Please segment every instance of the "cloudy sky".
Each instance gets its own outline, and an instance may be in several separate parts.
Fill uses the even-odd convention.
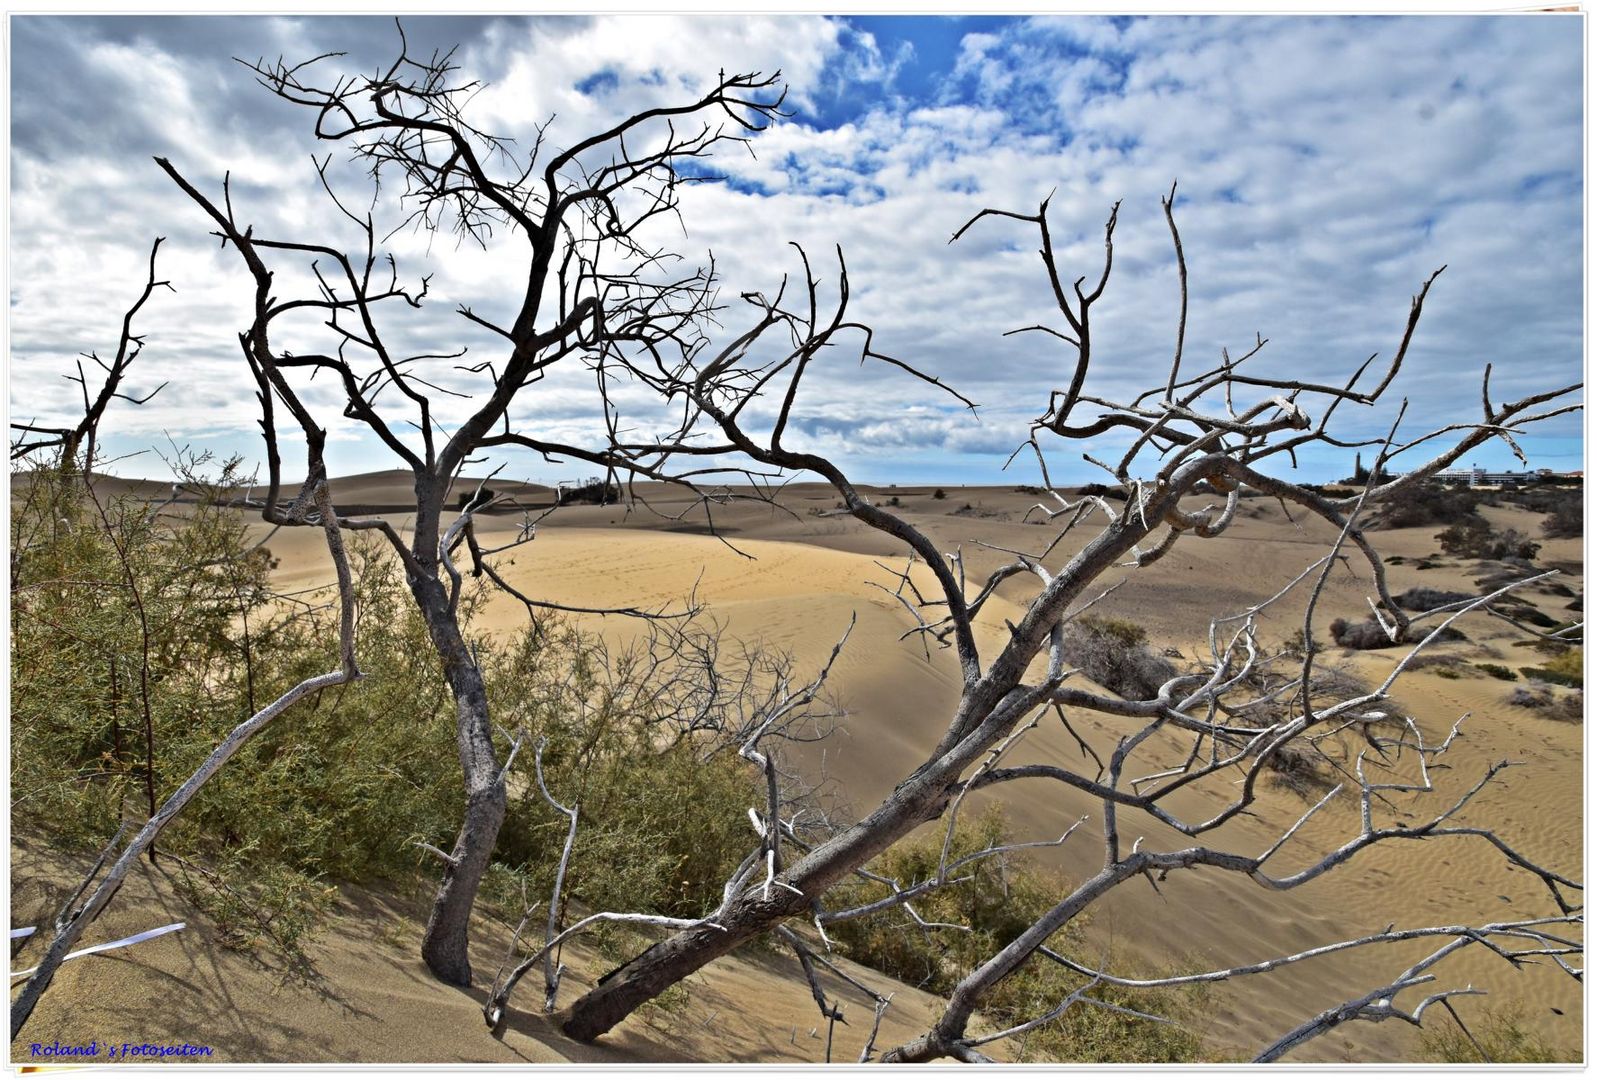
[[[672,246],[694,263],[714,255],[729,305],[722,334],[740,327],[739,293],[772,289],[798,266],[787,240],[802,243],[822,266],[843,245],[860,318],[877,328],[877,346],[938,375],[982,406],[975,417],[898,373],[835,358],[813,370],[794,425],[868,481],[1033,482],[1034,466],[999,469],[1069,372],[1071,356],[1039,335],[1000,336],[1038,321],[1059,326],[1027,226],[993,219],[950,246],[949,235],[983,206],[1030,212],[1051,192],[1050,221],[1066,277],[1098,274],[1107,209],[1122,199],[1114,274],[1095,316],[1096,363],[1088,390],[1120,398],[1164,382],[1178,314],[1175,269],[1159,199],[1174,179],[1190,281],[1189,365],[1270,338],[1259,368],[1339,382],[1369,355],[1391,356],[1417,286],[1444,262],[1405,373],[1385,408],[1340,413],[1348,438],[1383,433],[1406,394],[1410,431],[1479,417],[1479,371],[1490,361],[1497,400],[1582,377],[1582,26],[1572,17],[781,17],[409,18],[413,52],[457,44],[462,73],[485,84],[467,110],[477,126],[527,144],[547,120],[546,146],[566,146],[638,109],[695,98],[720,71],[782,71],[795,115],[715,163],[728,182],[689,190]],[[251,303],[248,277],[152,159],[163,155],[207,193],[231,170],[234,210],[261,235],[349,243],[318,189],[311,155],[343,149],[314,141],[311,115],[272,97],[232,57],[300,59],[335,51],[326,72],[369,73],[394,55],[394,25],[380,17],[14,17],[11,24],[10,405],[14,420],[70,418],[77,389],[60,378],[80,352],[114,350],[120,313],[140,287],[150,240],[165,235],[161,269],[177,292],[155,297],[138,325],[149,341],[130,382],[136,392],[171,382],[149,405],[118,405],[107,422],[116,454],[179,442],[259,458],[253,387],[236,348]],[[398,344],[494,360],[494,343],[455,313],[462,303],[488,315],[512,311],[524,249],[510,236],[475,251],[450,237],[401,232],[388,241],[407,280],[431,274],[429,302],[385,327]],[[590,439],[595,425],[588,375],[576,364],[534,387],[513,418],[555,439]],[[340,415],[332,385],[311,389],[331,433],[335,475],[394,466],[395,458]],[[1580,420],[1567,417],[1521,440],[1536,467],[1580,468]],[[1109,438],[1055,451],[1057,478],[1094,479],[1080,453],[1113,454]],[[511,474],[551,482],[585,469],[511,458]],[[1351,471],[1342,454],[1300,460],[1303,479],[1328,479]],[[371,193],[334,160],[340,194],[363,207]],[[160,457],[147,453],[119,464],[122,473],[160,474]],[[1508,450],[1494,446],[1473,456],[1480,465],[1508,466]],[[441,367],[435,377],[466,393],[483,387]],[[639,431],[650,425],[649,403],[630,400]],[[377,221],[397,224],[405,210],[383,201]],[[445,422],[467,407],[449,398]]]

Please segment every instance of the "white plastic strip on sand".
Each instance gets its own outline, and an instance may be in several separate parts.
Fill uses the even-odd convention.
[[[10,938],[14,940],[27,937],[35,932],[36,927],[30,926],[11,930],[10,933]]]
[[[150,930],[114,941],[92,946],[69,953],[62,962],[86,955],[107,951],[132,945],[182,929],[187,925],[181,922]],[[38,968],[31,968],[24,971],[11,973],[11,979],[21,978],[33,974]]]

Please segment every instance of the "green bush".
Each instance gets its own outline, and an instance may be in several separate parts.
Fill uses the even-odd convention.
[[[921,929],[897,908],[830,926],[828,933],[852,959],[930,993],[947,994],[967,973],[1016,937],[1069,892],[1061,878],[1000,856],[961,866],[958,875],[972,880],[934,890],[913,902],[917,912],[928,922],[965,926],[969,930]],[[1134,991],[1101,985],[1091,993],[1096,998],[1174,1021],[1162,1024],[1079,1003],[1059,1018],[1015,1040],[1021,1061],[1160,1062],[1201,1060],[1204,1055],[1203,1041],[1185,1022],[1198,1017],[1204,994],[1201,989]],[[1088,980],[1036,954],[985,996],[978,1008],[989,1030],[998,1030],[1047,1013]],[[872,863],[870,869],[909,888],[936,875],[945,833],[940,829],[922,838],[902,841]],[[1001,812],[994,808],[975,821],[956,830],[949,861],[1007,841],[1007,830]],[[1084,916],[1079,916],[1050,939],[1049,948],[1065,955],[1086,956],[1094,964],[1104,958],[1083,943]],[[828,902],[836,911],[889,896],[886,885],[859,883],[835,892]]]
[[[225,467],[212,483],[191,477],[205,497],[158,514],[136,498],[94,500],[78,479],[48,468],[13,481],[12,827],[47,832],[68,848],[99,849],[124,819],[139,823],[188,776],[235,725],[296,683],[336,665],[336,614],[323,595],[284,600],[271,592],[269,552],[250,546],[244,518],[227,503],[238,492],[234,469]],[[160,836],[156,851],[173,854],[187,896],[217,920],[227,941],[242,948],[271,948],[295,960],[334,882],[418,878],[424,889],[437,869],[418,842],[448,849],[459,826],[462,799],[452,702],[434,651],[395,560],[378,541],[351,535],[361,681],[306,698],[246,744]],[[581,823],[565,899],[575,905],[698,915],[720,900],[720,884],[750,847],[745,809],[759,798],[753,769],[733,754],[714,754],[701,736],[663,736],[660,688],[640,684],[637,655],[610,652],[570,628],[549,620],[520,634],[475,640],[499,726],[546,739],[545,774],[557,798],[581,806]],[[508,784],[511,804],[496,852],[501,872],[521,870],[536,899],[547,899],[568,824],[538,794],[530,745],[517,756]],[[468,589],[461,603],[467,626],[484,594]],[[661,807],[695,807],[691,822]]]
[[[1580,677],[1567,675],[1548,668],[1528,667],[1522,667],[1519,672],[1528,679],[1544,681],[1578,689],[1582,687],[1582,681]]]
[[[1467,1019],[1469,1035],[1464,1032],[1453,1018],[1436,1010],[1428,1011],[1422,1037],[1423,1054],[1427,1061],[1461,1064],[1479,1064],[1485,1061],[1495,1064],[1571,1061],[1579,1061],[1579,1054],[1558,1048],[1528,1027],[1523,1006],[1496,1007],[1487,1006],[1481,1019]]]
[[[1583,654],[1581,649],[1571,649],[1545,662],[1544,666],[1521,668],[1521,673],[1527,677],[1570,687],[1581,688],[1583,684]]]
[[[1474,664],[1478,669],[1495,678],[1505,681],[1517,681],[1518,676],[1510,669],[1503,665],[1493,663],[1481,662]]]
[[[248,549],[240,517],[219,504],[235,482],[234,469],[225,465],[213,486],[190,471],[189,482],[203,494],[195,504],[158,511],[140,499],[99,497],[76,475],[48,466],[14,478],[11,540],[13,820],[48,821],[50,828],[87,846],[101,847],[129,806],[145,811],[199,762],[194,747],[249,715],[249,701],[268,701],[279,679],[275,664],[286,644],[302,631],[295,619],[267,616],[270,555],[264,548]]]

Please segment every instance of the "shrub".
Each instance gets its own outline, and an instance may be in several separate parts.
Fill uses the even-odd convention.
[[[1577,644],[1583,641],[1583,622],[1554,622],[1549,629],[1550,633],[1558,635],[1561,642],[1573,643]]]
[[[1475,517],[1467,521],[1454,524],[1436,536],[1443,552],[1456,557],[1500,560],[1506,558],[1533,559],[1541,546],[1513,528],[1497,534],[1483,518]]]
[[[1510,669],[1503,665],[1492,663],[1477,663],[1475,667],[1487,674],[1502,681],[1517,681],[1517,675]]]
[[[1378,528],[1394,528],[1415,527],[1436,524],[1487,524],[1475,509],[1482,501],[1481,494],[1469,488],[1455,488],[1431,482],[1416,484],[1408,490],[1404,498],[1381,504],[1374,523]]]
[[[973,505],[967,502],[954,512],[954,516],[967,516],[985,519],[1000,520],[1010,520],[1011,516],[1008,512],[987,508],[981,505]]]
[[[223,947],[253,953],[264,949],[275,953],[284,963],[284,978],[309,982],[314,978],[314,967],[306,949],[318,936],[337,891],[314,878],[277,862],[255,867],[248,860],[246,852],[234,850],[221,855],[216,866],[206,866],[167,853],[162,859],[175,866],[174,882],[180,895],[206,914],[214,924]]]
[[[1583,673],[1583,651],[1579,649],[1571,649],[1549,661],[1545,666],[1549,669],[1577,678],[1581,677]]]
[[[250,545],[242,516],[225,505],[233,474],[226,468],[209,496],[180,514],[156,515],[135,499],[96,503],[72,480],[48,471],[35,475],[13,517],[12,828],[46,829],[63,848],[99,849],[127,812],[140,821],[149,812],[146,775],[159,803],[239,721],[298,681],[333,664],[336,611],[277,602],[269,587],[270,554]],[[293,960],[325,905],[330,884],[433,873],[416,842],[446,847],[459,825],[460,793],[453,707],[425,626],[408,596],[396,560],[373,539],[348,538],[359,614],[358,655],[366,679],[305,700],[242,747],[163,833],[157,850],[179,867],[185,896],[217,919],[226,940],[240,948],[270,948]],[[506,638],[477,641],[498,725],[546,739],[545,774],[557,797],[580,803],[583,815],[566,896],[584,906],[695,915],[719,902],[721,883],[748,847],[745,808],[758,800],[757,778],[745,763],[692,737],[662,738],[661,687],[640,684],[636,653],[606,653],[600,643],[553,621]],[[512,801],[495,855],[546,898],[567,827],[537,793],[529,747],[517,756],[509,783]],[[461,598],[467,626],[484,595],[482,583]],[[697,808],[693,817],[658,813],[662,801]],[[147,721],[140,675],[150,688]]]
[[[1271,771],[1270,779],[1277,785],[1289,789],[1301,797],[1308,798],[1323,794],[1333,783],[1328,777],[1328,759],[1311,741],[1300,737],[1289,740],[1276,750],[1264,763]]]
[[[1541,525],[1543,536],[1550,538],[1577,538],[1583,536],[1583,506],[1581,497],[1576,492],[1575,497],[1562,500],[1543,521]]]
[[[1417,612],[1429,611],[1441,606],[1466,602],[1476,598],[1471,594],[1417,586],[1409,589],[1393,598],[1396,604],[1402,609]]]
[[[1515,643],[1521,647],[1528,647],[1543,655],[1553,657],[1560,656],[1568,652],[1571,647],[1569,642],[1550,640],[1543,638],[1535,638]]]
[[[1544,685],[1536,685],[1529,687],[1518,687],[1505,699],[1508,705],[1523,708],[1540,709],[1548,707],[1552,704],[1554,697],[1549,688]]]
[[[1517,1005],[1499,1008],[1487,1006],[1482,1019],[1468,1021],[1468,1036],[1451,1017],[1424,1025],[1421,1044],[1425,1058],[1430,1061],[1463,1064],[1479,1064],[1486,1061],[1496,1064],[1528,1063],[1578,1060],[1579,1055],[1555,1047],[1528,1027],[1523,1008]],[[1429,1012],[1426,1017],[1441,1017],[1438,1012]]]
[[[127,801],[135,799],[147,813],[164,791],[168,776],[184,774],[197,728],[223,704],[228,728],[249,714],[248,702],[267,700],[281,646],[295,647],[298,627],[267,612],[270,554],[263,548],[248,549],[241,520],[221,505],[236,482],[236,464],[228,463],[209,488],[194,461],[187,479],[194,488],[211,493],[180,513],[160,514],[140,500],[100,498],[77,477],[46,467],[13,480],[25,494],[12,519],[12,744],[13,820],[43,820],[69,841],[97,849],[114,830]]]
[[[1521,673],[1527,677],[1570,687],[1580,688],[1583,684],[1583,655],[1581,649],[1572,649],[1548,661],[1542,667],[1533,667],[1521,668]]]
[[[1544,683],[1538,683],[1530,686],[1517,688],[1506,700],[1509,705],[1544,712],[1549,718],[1570,722],[1580,722],[1583,718],[1583,694],[1579,692],[1561,695],[1556,694]]]
[[[1341,647],[1364,650],[1391,647],[1399,643],[1391,638],[1383,627],[1372,618],[1356,623],[1338,617],[1330,624],[1329,631],[1334,642]]]
[[[1561,623],[1556,619],[1547,615],[1529,604],[1515,606],[1504,612],[1517,620],[1540,628],[1555,629],[1567,628],[1570,624]]]
[[[932,496],[934,500],[943,500],[947,498],[947,492],[942,488],[940,487],[935,489]]]
[[[1300,660],[1304,658],[1310,648],[1318,651],[1321,647],[1320,643],[1311,637],[1306,638],[1304,630],[1300,627],[1292,631],[1283,643],[1282,650],[1283,655],[1291,659]]]
[[[1390,648],[1419,641],[1430,635],[1434,628],[1429,626],[1412,626],[1394,640],[1380,623],[1372,617],[1356,623],[1339,617],[1330,624],[1329,630],[1335,644],[1344,648],[1363,650]],[[1438,632],[1432,643],[1467,640],[1466,636],[1454,626],[1447,626]]]
[[[971,876],[969,881],[932,890],[914,903],[924,920],[969,928],[920,930],[896,909],[831,925],[828,932],[850,958],[927,992],[946,995],[966,973],[1020,934],[1068,892],[1064,883],[1053,875],[999,855],[960,867],[958,876]],[[1197,1060],[1203,1053],[1202,1040],[1180,1021],[1192,1015],[1203,1000],[1203,991],[1130,990],[1100,985],[1091,994],[1103,1001],[1178,1021],[1171,1024],[1152,1022],[1080,1003],[1058,1019],[1027,1034],[1017,1048],[1021,1061],[1164,1062]],[[982,1001],[982,1015],[992,1028],[1000,1029],[1047,1012],[1087,980],[1038,955],[996,985]],[[873,871],[908,888],[936,875],[945,833],[939,829],[924,838],[900,841],[870,865]],[[957,828],[950,853],[952,860],[1007,841],[1007,827],[996,807],[974,822]],[[1085,916],[1079,916],[1054,936],[1049,947],[1066,955],[1083,954],[1083,963],[1098,964],[1106,958],[1082,944]],[[884,884],[862,883],[852,887],[838,906],[861,905],[889,895]]]
[[[1155,696],[1162,685],[1177,674],[1175,666],[1167,659],[1152,652],[1146,645],[1146,633],[1140,625],[1119,619],[1083,615],[1066,625],[1064,636],[1064,655],[1067,662],[1109,691],[1129,700],[1145,699]]]

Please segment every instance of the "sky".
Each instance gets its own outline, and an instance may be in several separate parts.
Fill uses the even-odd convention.
[[[815,364],[797,403],[790,444],[832,455],[860,482],[1036,483],[1031,458],[1003,467],[1074,366],[1071,350],[1043,334],[1002,335],[1035,323],[1064,329],[1037,256],[1034,226],[990,218],[952,244],[952,233],[985,206],[1033,214],[1044,197],[1063,274],[1097,279],[1107,212],[1120,200],[1114,271],[1095,313],[1090,393],[1122,401],[1165,381],[1180,311],[1176,267],[1160,200],[1173,184],[1190,284],[1185,363],[1210,365],[1267,337],[1257,371],[1341,383],[1369,356],[1391,357],[1418,286],[1444,263],[1402,375],[1380,407],[1338,411],[1344,439],[1384,435],[1406,397],[1405,435],[1480,417],[1480,371],[1491,362],[1494,401],[1582,379],[1582,27],[1579,17],[601,16],[404,18],[413,53],[454,46],[463,77],[482,84],[466,108],[475,126],[530,146],[542,124],[546,147],[565,147],[637,110],[697,98],[721,71],[782,71],[793,115],[713,160],[725,182],[689,187],[665,242],[692,267],[714,258],[726,307],[711,338],[724,341],[748,324],[740,294],[773,290],[800,267],[794,241],[829,275],[841,244],[853,288],[852,316],[874,327],[876,347],[935,375],[981,406],[974,412],[890,367],[839,355]],[[114,351],[122,312],[141,287],[151,240],[165,236],[159,270],[175,291],[154,296],[136,326],[148,343],[129,377],[130,394],[168,385],[144,406],[117,401],[103,427],[115,472],[161,476],[175,445],[261,460],[257,402],[236,342],[249,320],[252,285],[233,251],[220,249],[205,218],[152,161],[161,155],[213,196],[228,173],[235,211],[258,235],[355,245],[318,185],[313,156],[335,155],[329,173],[341,198],[364,209],[373,194],[341,144],[316,142],[312,115],[267,93],[234,58],[299,60],[326,53],[325,76],[369,73],[393,59],[399,38],[383,16],[13,16],[11,21],[10,408],[13,420],[72,421],[80,407],[69,374],[79,353]],[[526,245],[501,234],[480,251],[450,235],[400,231],[387,240],[403,281],[430,280],[422,309],[394,309],[383,333],[416,353],[468,350],[467,361],[435,362],[427,376],[468,397],[439,398],[442,423],[458,422],[487,384],[453,365],[499,358],[493,338],[460,316],[461,305],[488,316],[513,312]],[[593,444],[599,429],[591,375],[580,362],[564,365],[518,399],[511,421],[553,439]],[[336,388],[326,380],[305,389],[329,435],[334,476],[394,467],[400,461],[342,413]],[[1519,438],[1534,468],[1581,469],[1580,417],[1559,418]],[[1084,443],[1044,442],[1055,481],[1108,479],[1082,456],[1117,457],[1125,441],[1108,435]],[[507,475],[550,483],[592,471],[527,455],[504,458]],[[1293,476],[1312,483],[1350,474],[1351,450],[1301,455]],[[620,394],[631,431],[658,431],[659,408],[641,391]],[[1509,449],[1494,442],[1460,463],[1515,468]],[[408,212],[385,194],[372,208],[383,232]],[[309,327],[295,345],[326,347]]]

